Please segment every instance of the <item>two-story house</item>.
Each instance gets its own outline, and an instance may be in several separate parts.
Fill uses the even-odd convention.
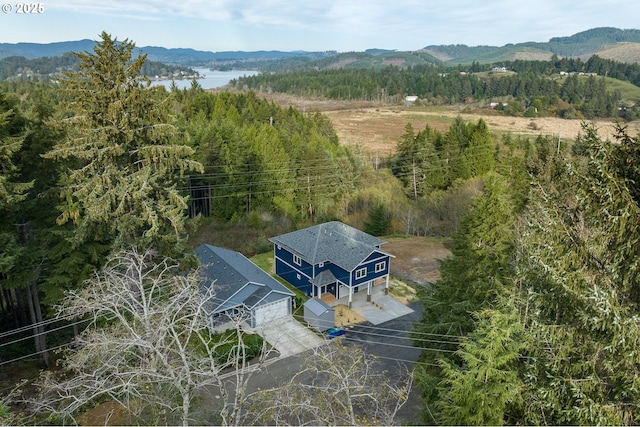
[[[380,249],[384,241],[340,222],[332,221],[278,236],[269,239],[274,245],[275,270],[277,275],[312,297],[320,297],[328,293],[338,299],[348,297],[349,306],[351,305],[353,294],[365,290],[370,300],[372,286],[383,285],[388,292],[389,283],[390,259],[394,256]]]

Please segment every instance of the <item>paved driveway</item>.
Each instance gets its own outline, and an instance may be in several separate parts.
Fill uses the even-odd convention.
[[[400,302],[391,296],[384,293],[384,286],[381,285],[373,287],[371,296],[372,301],[368,303],[366,292],[353,293],[351,309],[362,316],[367,321],[374,325],[379,325],[406,315],[411,313],[415,310]],[[348,305],[348,297],[344,297],[330,304],[334,306],[340,304]]]
[[[301,353],[319,346],[325,343],[325,340],[298,322],[291,315],[265,323],[255,328],[245,328],[246,331],[259,334],[280,353],[280,358],[284,358]]]

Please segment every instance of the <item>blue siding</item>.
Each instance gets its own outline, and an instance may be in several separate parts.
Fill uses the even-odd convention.
[[[293,254],[283,248],[274,245],[275,266],[276,274],[306,294],[311,295],[313,286],[310,282],[312,278],[326,270],[330,270],[333,275],[341,282],[346,285],[356,286],[377,278],[384,276],[389,273],[390,258],[388,255],[378,252],[374,252],[360,265],[351,273],[332,263],[326,262],[322,267],[316,266],[314,275],[314,269],[312,265],[301,259],[301,265],[298,265],[293,262]],[[356,280],[356,271],[362,268],[367,268],[367,273],[363,278]],[[385,268],[377,273],[375,271],[375,265],[381,262],[385,262]]]
[[[295,287],[308,295],[312,294],[311,293],[311,289],[312,285],[309,283],[309,279],[290,266],[284,263],[280,260],[276,258],[275,264],[276,270],[276,274]],[[300,274],[300,279],[296,278]]]
[[[349,284],[349,272],[334,264],[328,262],[322,267],[316,267],[316,276],[321,272],[326,270],[330,270],[333,275],[340,281],[345,284]]]
[[[389,256],[386,255],[381,258],[371,260],[360,265],[352,272],[352,285],[355,286],[366,282],[386,275],[389,271]],[[367,269],[366,275],[362,278],[356,280],[356,272],[363,268]],[[385,267],[383,270],[376,273],[375,270],[375,266],[377,263],[385,261]]]
[[[284,262],[288,264],[300,272],[310,277],[313,275],[313,269],[311,264],[302,259],[301,261],[301,265],[298,265],[293,262],[294,255],[283,248],[279,250],[277,246],[275,246],[275,255],[276,259],[280,259]]]
[[[279,249],[276,244],[274,247],[276,274],[300,290],[308,295],[311,295],[312,286],[308,278],[312,276],[313,270],[312,265],[301,259],[301,265],[298,265],[293,262],[293,254],[283,248]],[[300,279],[296,278],[300,274]]]
[[[362,262],[363,264],[372,261],[383,258],[384,259],[388,259],[389,257],[388,255],[380,252],[374,251],[364,260]]]

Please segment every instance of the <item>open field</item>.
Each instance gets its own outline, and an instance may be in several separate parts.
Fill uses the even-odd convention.
[[[474,122],[483,118],[492,133],[511,133],[515,135],[526,135],[534,138],[540,134],[558,136],[562,139],[574,140],[581,130],[582,120],[569,120],[552,117],[533,118],[505,116],[491,113],[469,113],[453,108],[440,108],[370,107],[347,110],[336,110],[324,112],[331,120],[341,142],[346,145],[357,146],[365,153],[374,153],[384,156],[393,153],[407,123],[411,123],[415,131],[424,129],[427,124],[440,131],[446,131],[455,118],[459,115],[465,120]],[[599,131],[599,135],[604,139],[613,139],[614,129],[614,122],[607,120],[598,120],[594,122]],[[631,135],[635,135],[640,129],[640,122],[633,122],[628,125]]]
[[[558,136],[564,140],[574,140],[581,130],[582,120],[569,120],[553,117],[530,118],[505,116],[491,110],[474,111],[468,112],[464,106],[420,107],[409,107],[389,105],[376,105],[372,103],[353,101],[316,100],[296,97],[282,94],[263,95],[275,103],[286,106],[293,106],[303,111],[320,111],[330,118],[341,142],[346,145],[357,146],[364,154],[386,156],[393,153],[407,123],[411,123],[415,131],[423,130],[427,124],[438,131],[446,131],[458,114],[468,121],[476,121],[481,118],[486,121],[491,132],[496,134],[509,133],[534,137],[540,134]],[[599,130],[600,137],[613,140],[615,121],[599,119],[593,122]],[[630,135],[634,136],[640,132],[640,121],[634,121],[627,124]]]

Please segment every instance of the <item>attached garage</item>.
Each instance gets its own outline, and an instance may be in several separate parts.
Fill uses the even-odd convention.
[[[254,308],[253,311],[251,326],[254,328],[268,322],[287,316],[291,314],[291,298],[287,297],[276,301],[264,304]]]

